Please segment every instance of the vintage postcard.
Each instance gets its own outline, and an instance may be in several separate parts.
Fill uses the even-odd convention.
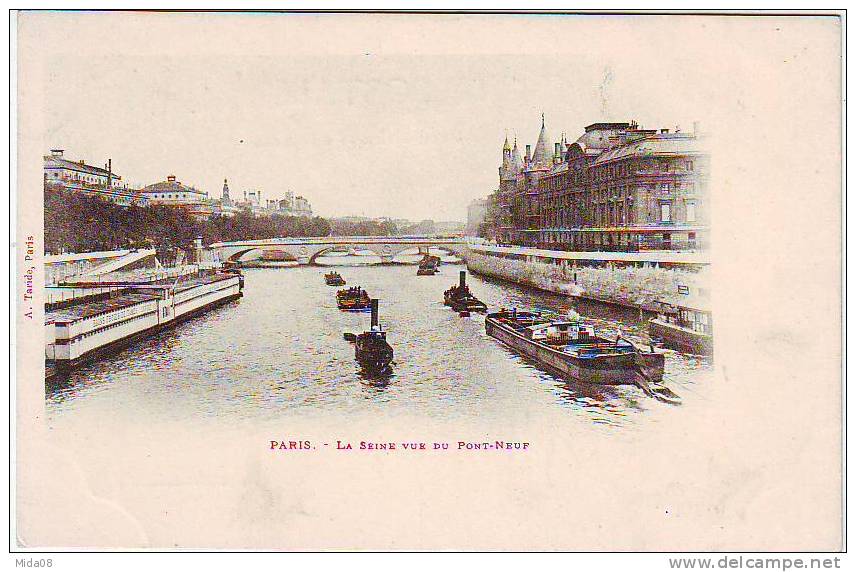
[[[20,11],[12,14],[15,242],[13,551],[98,550],[726,552],[843,551],[842,144],[844,14],[443,13]]]

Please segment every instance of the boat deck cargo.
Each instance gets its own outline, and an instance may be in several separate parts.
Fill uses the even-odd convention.
[[[212,307],[241,297],[242,277],[231,273],[213,272],[185,278],[169,283],[123,284],[121,292],[106,299],[86,302],[46,312],[46,359],[54,370],[62,371],[128,344],[149,333],[173,326]]]
[[[439,257],[426,254],[419,262],[419,266],[417,271],[417,275],[422,276],[429,275],[433,275],[439,272],[439,265],[441,261]]]
[[[366,310],[371,308],[371,300],[367,292],[359,286],[337,291],[337,305],[339,309],[349,311],[359,311]]]
[[[330,272],[325,274],[325,281],[327,285],[334,286],[342,286],[346,284],[346,282],[338,272]]]
[[[501,310],[487,315],[485,322],[486,332],[521,354],[532,359],[545,368],[571,380],[597,384],[616,385],[638,385],[649,395],[659,393],[676,397],[664,388],[651,389],[650,384],[659,384],[663,381],[664,357],[662,353],[646,350],[619,336],[616,340],[610,340],[596,335],[592,326],[582,323],[577,315],[573,314],[566,320],[551,321],[537,313]]]

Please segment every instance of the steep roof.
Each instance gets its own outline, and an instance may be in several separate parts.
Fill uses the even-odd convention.
[[[552,166],[552,154],[550,151],[549,139],[546,130],[544,116],[542,113],[542,124],[538,140],[535,147],[532,158],[532,162],[533,166],[548,167]]]
[[[694,155],[702,153],[698,139],[691,135],[663,134],[658,134],[630,143],[614,147],[605,151],[598,156],[593,164],[602,164],[631,156],[649,156]]]
[[[103,176],[110,174],[108,170],[90,165],[80,162],[71,161],[54,155],[43,156],[45,168],[62,168],[79,172]],[[113,178],[120,178],[116,173],[112,173]]]
[[[520,172],[523,168],[523,162],[518,145],[516,136],[515,138],[512,153],[512,167],[515,174]]]

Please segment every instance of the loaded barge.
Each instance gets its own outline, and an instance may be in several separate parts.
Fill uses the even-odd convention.
[[[90,300],[56,309],[46,311],[46,373],[48,377],[65,373],[77,366],[122,348],[141,338],[175,325],[213,308],[242,296],[243,277],[234,273],[214,271],[204,271],[192,276],[184,276],[175,280],[146,283],[134,282],[110,282],[109,287],[114,289],[100,299]],[[92,283],[103,288],[106,282]],[[86,283],[78,283],[77,287],[86,287]]]
[[[581,323],[578,315],[571,315],[565,320],[551,321],[535,312],[520,312],[514,309],[488,314],[485,320],[486,333],[548,370],[572,381],[606,385],[638,385],[647,395],[674,403],[679,401],[679,397],[663,386],[664,354],[653,351],[648,351],[619,336],[616,340],[610,340],[596,335],[592,326]]]

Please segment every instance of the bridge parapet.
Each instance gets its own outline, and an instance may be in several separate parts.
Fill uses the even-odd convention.
[[[396,236],[374,236],[370,237],[329,237],[283,238],[213,243],[208,249],[216,251],[221,260],[237,261],[246,257],[250,259],[260,257],[263,251],[280,251],[302,264],[313,264],[318,257],[329,251],[340,249],[360,249],[371,250],[384,261],[391,261],[393,257],[415,248],[420,251],[430,247],[437,247],[457,255],[462,254],[468,243],[466,239],[459,237]]]

